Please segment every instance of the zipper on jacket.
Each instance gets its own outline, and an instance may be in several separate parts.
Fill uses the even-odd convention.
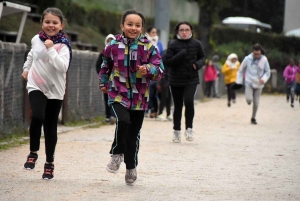
[[[130,69],[131,65],[130,58],[130,44],[128,44],[128,53],[127,58],[128,62],[128,66],[127,70],[128,74],[128,79],[130,94],[130,107],[128,108],[133,109],[131,108],[132,106],[132,98],[133,100],[132,93],[131,78]]]

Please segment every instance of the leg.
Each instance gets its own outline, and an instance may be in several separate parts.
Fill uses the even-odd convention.
[[[249,86],[245,86],[245,92],[246,102],[250,105],[252,103],[253,99],[253,88]]]
[[[290,84],[286,84],[286,94],[287,102],[289,102],[290,93],[291,87],[291,85]]]
[[[108,105],[108,94],[107,93],[103,93],[105,104],[105,111],[106,119],[109,119],[111,115],[111,109]]]
[[[230,106],[231,98],[231,84],[226,84],[227,92],[228,106]]]
[[[171,91],[174,103],[174,107],[173,122],[173,129],[178,131],[181,130],[181,120],[182,116],[183,100],[183,94],[184,88],[182,87],[177,87],[171,86]]]
[[[292,83],[291,84],[290,92],[291,96],[291,106],[293,107],[295,93],[296,83],[295,81]]]
[[[126,149],[124,157],[124,161],[126,164],[126,169],[132,169],[137,167],[138,163],[139,141],[140,143],[140,131],[142,127],[144,116],[144,111],[130,111],[130,118],[131,122],[126,140]]]
[[[125,107],[118,103],[115,103],[111,105],[111,106],[116,118],[116,126],[114,140],[111,147],[110,154],[124,154],[125,152],[125,147],[126,139],[128,132],[129,127],[131,123],[130,120],[130,116],[129,109],[128,111]]]
[[[197,87],[196,83],[195,85],[190,85],[185,87],[184,90],[184,97],[185,113],[186,125],[186,129],[191,128],[192,130],[193,126],[194,110],[194,98],[196,91]]]
[[[259,100],[261,95],[262,89],[254,89],[253,92],[254,90],[253,97],[253,105],[252,118],[255,119],[259,104]]]
[[[39,150],[40,146],[41,128],[43,124],[45,116],[45,112],[47,103],[47,97],[40,91],[36,90],[29,93],[29,98],[30,104],[32,111],[32,117],[30,127],[30,151],[32,152],[36,152]]]
[[[172,99],[170,90],[171,89],[167,88],[167,92],[165,93],[167,93],[166,108],[167,115],[168,117],[171,113],[171,103]]]
[[[46,162],[50,163],[54,162],[54,157],[55,149],[57,142],[57,126],[59,113],[62,105],[62,100],[50,99],[49,98],[47,104],[46,108],[44,124],[44,130],[46,154]]]

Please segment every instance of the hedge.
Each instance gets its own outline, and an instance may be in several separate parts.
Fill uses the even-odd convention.
[[[226,43],[240,41],[238,42],[248,43],[252,44],[259,43],[265,48],[272,49],[277,49],[281,52],[298,54],[299,52],[300,54],[300,38],[294,37],[286,37],[282,35],[275,34],[261,33],[256,33],[240,30],[228,28],[214,27],[211,32],[211,37],[215,44],[222,44]]]

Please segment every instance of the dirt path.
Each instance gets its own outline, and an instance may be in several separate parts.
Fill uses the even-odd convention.
[[[43,145],[39,155],[39,163],[34,171],[26,171],[22,169],[23,164],[28,153],[28,145],[0,152],[0,200],[8,201],[39,200],[139,200],[143,201],[148,200],[218,200],[222,201],[229,200],[300,200],[300,107],[297,103],[293,109],[286,103],[284,96],[262,96],[257,118],[258,126],[250,125],[250,118],[252,107],[247,105],[243,97],[239,96],[236,104],[229,109],[226,105],[226,98],[214,99],[208,102],[196,104],[196,113],[194,123],[195,138],[194,142],[188,142],[183,138],[182,143],[178,144],[172,143],[172,122],[159,122],[146,118],[141,135],[141,144],[139,156],[138,179],[135,186],[126,186],[124,181],[125,165],[123,164],[118,174],[109,173],[104,169],[109,160],[108,152],[113,138],[114,126],[106,126],[95,129],[77,129],[60,135],[57,147],[55,166],[55,179],[51,181],[45,181],[41,179],[45,158]]]

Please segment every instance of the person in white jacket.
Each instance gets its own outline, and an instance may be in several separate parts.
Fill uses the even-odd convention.
[[[43,126],[44,130],[46,159],[44,166],[44,172],[42,176],[43,179],[52,179],[54,176],[54,154],[57,141],[57,130],[58,116],[62,105],[62,101],[65,93],[66,85],[66,73],[70,65],[72,54],[71,47],[66,35],[63,31],[64,23],[65,19],[61,11],[57,8],[47,8],[43,13],[41,19],[42,27],[42,31],[33,37],[31,41],[32,46],[25,63],[24,63],[22,76],[27,82],[27,88],[29,95],[29,100],[32,111],[32,114],[30,126],[30,152],[24,165],[25,169],[30,170],[34,169],[38,158],[38,152],[40,147],[41,127]]]
[[[270,76],[270,68],[269,63],[267,57],[263,54],[265,53],[263,47],[257,43],[252,47],[252,53],[245,57],[238,71],[237,75],[236,84],[241,85],[243,84],[243,78],[245,74],[245,92],[246,100],[249,105],[253,102],[253,107],[251,121],[252,124],[257,124],[256,115],[258,108],[260,96],[265,83],[267,82]]]

